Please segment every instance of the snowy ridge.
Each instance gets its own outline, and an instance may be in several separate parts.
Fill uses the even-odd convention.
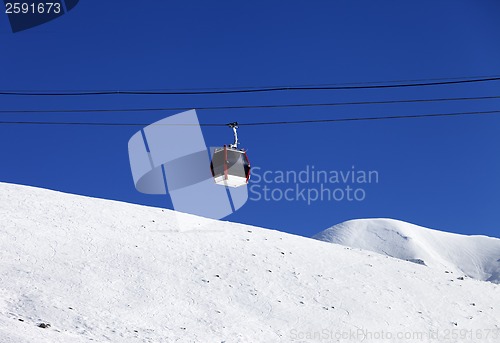
[[[482,334],[481,342],[498,342],[500,326],[500,286],[467,278],[380,255],[266,229],[184,215],[196,230],[179,231],[172,211],[73,195],[23,186],[0,184],[0,343],[93,342],[327,342],[347,341],[382,342],[401,342],[400,335],[414,337],[404,341],[461,342],[465,340],[449,338],[452,329],[472,330],[475,338]],[[380,340],[381,331],[393,338]],[[41,322],[51,326],[40,328]]]
[[[439,231],[392,219],[360,219],[349,221],[336,225],[317,234],[313,238],[324,241],[375,252],[397,258],[427,265],[427,266],[464,274],[475,279],[500,283],[500,239],[483,236],[468,236]]]

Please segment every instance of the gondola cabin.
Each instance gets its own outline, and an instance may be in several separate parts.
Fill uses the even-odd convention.
[[[250,164],[245,150],[235,148],[232,146],[225,146],[224,147],[216,148],[212,157],[212,161],[210,166],[213,177],[216,184],[231,187],[238,187],[246,185],[250,177]]]

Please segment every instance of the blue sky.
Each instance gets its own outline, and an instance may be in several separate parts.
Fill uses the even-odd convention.
[[[499,1],[316,1],[263,1],[245,2],[223,1],[91,1],[83,1],[69,13],[51,22],[27,31],[11,34],[6,15],[0,15],[0,90],[168,89],[320,84],[500,75]],[[299,171],[309,166],[319,170],[377,170],[379,183],[363,186],[367,197],[362,201],[251,201],[226,219],[308,236],[344,220],[369,217],[390,217],[437,229],[466,234],[482,234],[499,237],[500,173],[500,115],[466,117],[278,126],[242,127],[239,132],[242,145],[247,148],[252,165],[260,167],[260,171]],[[119,127],[0,125],[1,160],[0,181],[37,186],[73,193],[170,208],[172,204],[167,197],[140,194],[134,189],[129,166],[127,144],[137,127]],[[47,98],[0,96],[0,109],[114,108],[183,106],[187,107],[379,100],[500,95],[500,82],[417,88],[192,96],[110,96]],[[399,115],[500,109],[500,100],[461,102],[333,107],[197,111],[201,123],[319,119],[356,116]],[[153,122],[177,112],[161,112],[88,114],[0,114],[1,120]],[[229,128],[203,127],[206,144],[213,147],[232,140]],[[294,185],[278,184],[273,186],[283,190]]]

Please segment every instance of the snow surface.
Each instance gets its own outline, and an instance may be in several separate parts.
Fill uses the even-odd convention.
[[[500,283],[500,239],[483,236],[468,236],[434,230],[392,219],[361,219],[357,220],[351,220],[334,226],[321,232],[313,237],[319,240],[340,244],[345,246],[367,250],[405,260],[423,264],[432,267],[464,274],[475,279]]]
[[[266,229],[184,215],[184,220],[191,223],[192,230],[178,229],[174,211],[66,194],[18,185],[0,184],[0,343],[79,342],[358,342],[498,342],[500,326],[500,285],[467,278],[459,279],[460,275],[368,252]],[[37,327],[41,323],[51,324],[48,328]]]

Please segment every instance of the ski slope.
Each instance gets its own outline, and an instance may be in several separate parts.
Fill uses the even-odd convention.
[[[0,343],[92,342],[258,342],[499,342],[500,332],[500,285],[467,278],[459,279],[460,275],[368,252],[266,229],[186,215],[179,215],[191,228],[177,227],[175,213],[167,210],[73,195],[18,185],[0,184]],[[40,328],[41,322],[51,327]]]
[[[500,239],[483,236],[467,236],[434,230],[392,219],[360,219],[345,222],[334,226],[317,234],[313,237],[320,240],[375,252],[397,258],[422,264],[442,270],[446,270],[464,274],[472,278],[500,283]]]

